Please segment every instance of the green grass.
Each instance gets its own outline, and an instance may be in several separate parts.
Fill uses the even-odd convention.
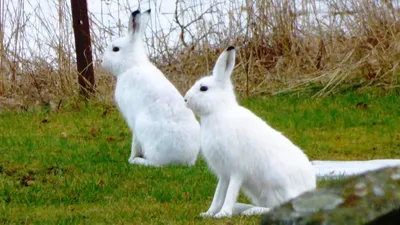
[[[62,108],[60,112],[49,112],[46,108],[24,112],[3,112],[0,117],[0,223],[9,224],[252,224],[258,224],[259,217],[237,217],[222,220],[204,219],[198,217],[199,213],[207,209],[211,201],[217,181],[201,160],[192,168],[173,166],[162,168],[152,168],[133,166],[126,163],[129,155],[131,135],[117,109],[99,104],[90,104],[79,109],[71,107]],[[340,95],[318,99],[293,95],[251,98],[242,101],[242,105],[246,106],[262,117],[272,126],[281,131],[303,149],[311,159],[355,159],[400,158],[400,103],[398,94],[384,95],[345,93]]]
[[[368,93],[366,94],[357,94],[350,92],[334,96],[317,99],[299,96],[282,96],[271,98],[256,98],[246,100],[241,104],[251,109],[258,115],[265,119],[272,127],[281,131],[304,150],[311,159],[328,159],[345,160],[364,159],[393,158],[400,157],[400,94],[381,95]]]

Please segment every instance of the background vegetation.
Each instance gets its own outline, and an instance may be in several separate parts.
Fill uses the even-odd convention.
[[[143,8],[152,8],[155,16],[146,39],[151,59],[183,93],[197,78],[210,71],[220,51],[230,43],[238,46],[237,64],[234,75],[237,91],[244,95],[274,94],[287,91],[312,89],[315,96],[327,95],[350,89],[361,89],[372,86],[384,91],[399,90],[399,74],[398,67],[400,58],[399,21],[399,1],[369,0],[362,1],[350,0],[300,0],[270,1],[234,0],[228,1],[210,0],[176,1],[175,10],[164,12],[157,1],[142,1],[134,2],[115,0],[105,0],[101,2],[103,14],[90,13],[95,63],[97,91],[94,98],[106,102],[110,102],[114,83],[114,79],[98,67],[98,60],[105,45],[110,39],[112,35],[117,36],[124,33],[128,12],[139,5]],[[76,71],[69,1],[63,0],[42,0],[33,10],[29,10],[35,1],[28,2],[21,0],[0,0],[0,106],[8,108],[26,108],[32,105],[50,105],[53,109],[62,104],[74,102],[77,95]],[[169,27],[161,29],[159,25],[165,14],[173,14],[173,20]],[[110,6],[118,7],[116,11],[106,10]]]

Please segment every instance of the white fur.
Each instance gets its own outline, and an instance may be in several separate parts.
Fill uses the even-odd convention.
[[[261,214],[299,195],[316,187],[316,179],[313,168],[306,155],[288,139],[279,132],[270,127],[261,119],[248,110],[237,103],[230,78],[230,74],[233,70],[235,61],[235,49],[231,47],[224,51],[218,59],[212,75],[201,79],[186,93],[185,100],[188,106],[200,117],[201,131],[201,151],[210,169],[218,178],[218,183],[212,203],[207,212],[200,214],[204,216],[212,216],[216,218],[229,217],[234,214],[249,215]],[[251,201],[253,205],[236,203],[237,198],[240,188]],[[200,91],[201,86],[209,87],[207,91]]]
[[[169,164],[175,164],[194,165],[200,148],[200,127],[192,111],[186,107],[182,96],[161,71],[152,64],[147,57],[142,38],[150,16],[150,10],[143,13],[137,11],[131,14],[128,35],[115,40],[107,47],[102,60],[102,65],[117,77],[115,92],[115,99],[120,111],[133,133],[131,152],[129,163],[150,166],[161,166]],[[116,47],[120,49],[116,52],[112,50]]]

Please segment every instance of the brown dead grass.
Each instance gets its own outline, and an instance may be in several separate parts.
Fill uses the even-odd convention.
[[[386,91],[399,89],[400,36],[399,9],[400,5],[399,1],[387,1],[369,0],[363,1],[349,0],[331,1],[299,0],[300,5],[307,5],[307,8],[301,8],[292,1],[247,1],[242,5],[233,1],[223,4],[218,0],[208,1],[196,0],[190,4],[178,1],[179,6],[175,11],[175,20],[169,31],[158,31],[152,26],[153,35],[147,38],[150,54],[153,61],[179,89],[183,93],[192,85],[195,80],[211,71],[218,54],[227,46],[231,44],[238,46],[237,65],[234,74],[234,78],[238,92],[245,95],[272,94],[288,91],[299,91],[313,89],[316,96],[334,94],[346,89],[355,89],[374,86]],[[0,0],[0,83],[0,107],[25,109],[30,106],[47,104],[54,110],[62,104],[72,104],[77,101],[79,95],[75,62],[72,29],[69,25],[70,15],[67,1],[57,0],[48,0],[49,7],[55,7],[58,13],[53,17],[39,13],[27,14],[23,9],[25,2],[20,0],[20,8],[5,0]],[[95,63],[96,89],[94,99],[111,103],[114,79],[97,65],[102,50],[110,38],[112,31],[119,33],[123,32],[123,21],[127,20],[125,13],[120,13],[114,30],[104,23],[101,16],[91,14],[93,46]],[[178,34],[180,38],[176,45],[168,45],[164,42],[173,34]],[[33,48],[27,40],[32,40],[42,46]],[[47,31],[47,39],[38,35]],[[326,5],[325,9],[317,7],[321,2]],[[31,21],[40,21],[41,27]],[[4,32],[8,23],[10,32]],[[134,7],[121,5],[121,9]],[[211,7],[206,7],[205,2],[210,2]],[[38,31],[34,34],[29,33],[32,29]],[[320,15],[321,11],[324,11],[324,20]],[[161,13],[155,9],[154,13],[161,15]],[[59,29],[54,32],[54,25]]]

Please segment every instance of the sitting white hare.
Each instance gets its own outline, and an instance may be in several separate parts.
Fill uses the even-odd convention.
[[[115,99],[119,109],[133,134],[131,152],[129,163],[150,166],[161,166],[169,164],[175,164],[194,165],[200,148],[200,127],[192,111],[186,107],[182,96],[170,81],[165,77],[161,71],[150,62],[147,56],[142,38],[150,16],[150,10],[142,13],[138,10],[131,13],[129,23],[128,34],[111,42],[106,49],[102,61],[102,66],[107,69],[116,76],[117,80],[115,91]]]
[[[230,75],[234,68],[235,60],[235,48],[230,46],[219,57],[213,70],[213,74],[198,80],[185,95],[186,105],[200,117],[201,131],[201,151],[210,169],[218,178],[218,183],[212,203],[207,212],[200,214],[204,216],[212,216],[216,218],[229,217],[236,214],[247,215],[253,215],[267,212],[271,209],[299,195],[316,187],[316,178],[313,167],[304,153],[282,134],[269,126],[261,119],[245,108],[238,105],[230,78]],[[240,188],[254,205],[236,203]]]

